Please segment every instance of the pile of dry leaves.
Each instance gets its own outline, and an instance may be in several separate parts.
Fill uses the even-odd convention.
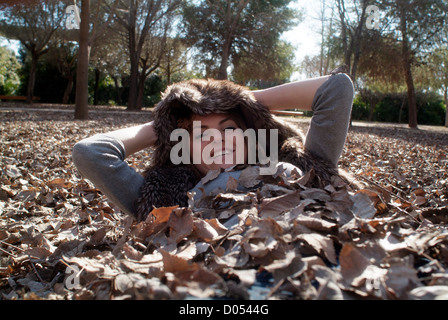
[[[145,120],[138,114],[109,115],[102,113],[93,115],[94,120],[83,122],[71,121],[72,113],[43,113],[0,110],[1,131],[0,244],[0,299],[163,299],[206,298],[265,299],[448,299],[448,230],[446,225],[448,210],[448,155],[447,134],[399,129],[354,127],[350,132],[341,164],[367,184],[364,189],[355,192],[338,177],[323,189],[312,188],[308,183],[313,173],[286,175],[280,170],[272,176],[259,176],[257,168],[247,168],[238,180],[230,179],[225,190],[217,190],[194,202],[192,197],[188,208],[175,207],[155,209],[144,222],[138,223],[121,213],[96,189],[78,174],[71,161],[71,151],[75,142],[90,135],[132,125]],[[143,169],[151,150],[139,153],[128,161],[139,170]],[[238,185],[246,187],[250,192],[238,192]]]

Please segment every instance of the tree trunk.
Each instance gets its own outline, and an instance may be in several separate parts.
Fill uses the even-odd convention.
[[[248,4],[250,0],[240,0],[236,11],[233,17],[234,12],[231,7],[229,0],[226,11],[225,24],[228,29],[225,37],[223,47],[223,51],[221,55],[221,64],[218,73],[217,80],[228,80],[228,75],[227,70],[229,63],[229,59],[232,46],[234,39],[234,33],[238,26],[241,17],[241,13]]]
[[[117,105],[120,105],[122,99],[121,98],[122,90],[118,82],[118,78],[117,76],[113,76],[112,78],[114,82],[116,93],[116,101]]]
[[[367,17],[366,16],[366,12],[368,3],[369,2],[364,0],[362,3],[362,11],[360,21],[356,29],[353,41],[353,64],[351,70],[351,77],[354,82],[356,78],[357,69],[361,54],[361,45],[363,32]]]
[[[130,110],[137,110],[138,83],[139,71],[138,73],[139,65],[139,60],[136,53],[135,54],[131,54],[130,65],[130,81],[129,92],[128,105],[127,109]]]
[[[101,74],[100,70],[96,68],[95,71],[95,75],[94,92],[94,99],[93,103],[94,105],[98,105],[98,94],[100,78],[100,74]]]
[[[79,35],[79,47],[77,71],[76,88],[75,115],[75,119],[84,120],[88,120],[88,69],[90,52],[89,39],[89,28],[90,6],[90,0],[82,0],[81,11],[81,21]]]
[[[400,123],[401,125],[402,121],[402,115],[404,107],[406,101],[405,96],[403,96],[402,101],[399,112],[399,116],[398,123]]]
[[[446,87],[444,91],[444,100],[446,108],[446,113],[445,126],[448,127],[448,87]]]
[[[74,75],[70,72],[68,76],[68,82],[62,99],[62,103],[64,104],[68,104],[71,91],[72,91],[74,82],[73,76]]]
[[[417,112],[417,107],[416,96],[413,78],[411,68],[411,66],[408,62],[405,68],[405,76],[406,80],[407,88],[409,115],[409,127],[414,129],[418,127]]]
[[[368,120],[370,123],[373,119],[374,110],[376,105],[376,100],[372,100],[374,99],[370,100],[370,106]]]
[[[403,66],[407,88],[408,102],[409,124],[410,128],[416,129],[418,125],[417,114],[417,106],[415,89],[413,77],[412,72],[412,63],[411,59],[409,43],[408,34],[406,13],[405,8],[401,5],[400,12],[400,26],[402,37],[402,58]]]
[[[31,66],[29,78],[27,89],[26,99],[26,103],[31,104],[32,104],[32,101],[34,93],[35,80],[36,76],[37,64],[39,57],[38,53],[32,52],[31,53],[32,58],[31,65]]]
[[[127,26],[128,30],[128,45],[130,56],[130,81],[129,90],[128,105],[127,110],[137,110],[138,90],[139,64],[140,60],[141,50],[140,44],[137,38],[137,13],[136,4],[131,1],[129,12],[129,25]]]
[[[227,70],[228,66],[230,51],[231,43],[230,39],[229,41],[228,39],[224,45],[223,51],[221,57],[221,62],[219,70],[217,77],[218,80],[227,80],[228,78],[228,74]]]
[[[141,110],[143,105],[144,90],[146,78],[146,71],[144,67],[139,76],[138,90],[137,99],[137,108],[135,109]]]

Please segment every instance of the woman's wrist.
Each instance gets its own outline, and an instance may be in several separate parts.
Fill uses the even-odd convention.
[[[138,126],[121,129],[108,133],[108,135],[114,137],[122,142],[126,152],[126,156],[130,156],[130,155],[149,147],[153,146],[157,140],[157,136],[154,129],[153,122],[149,122]]]
[[[296,108],[306,110],[311,110],[313,100],[317,89],[331,76],[325,76],[301,81],[293,82],[262,90],[252,91],[255,99],[259,102],[267,107],[271,110],[293,109]]]

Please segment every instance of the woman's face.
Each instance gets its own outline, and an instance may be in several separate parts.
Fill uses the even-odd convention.
[[[210,170],[224,169],[229,168],[237,164],[241,164],[246,162],[247,155],[243,130],[238,125],[231,114],[211,114],[205,116],[193,115],[191,119],[192,123],[192,134],[190,134],[190,144],[191,154],[194,164],[201,174],[204,175]]]

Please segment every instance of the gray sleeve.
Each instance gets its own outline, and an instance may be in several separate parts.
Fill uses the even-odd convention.
[[[354,88],[351,79],[345,74],[337,74],[330,77],[317,91],[314,98],[312,109],[314,112],[306,138],[305,145],[305,149],[329,162],[336,168],[340,156],[343,150],[350,122],[350,118],[354,95]]]
[[[100,134],[83,140],[75,144],[73,149],[72,158],[75,165],[83,177],[90,181],[117,206],[124,212],[133,215],[135,214],[135,202],[139,195],[140,188],[143,183],[144,179],[135,169],[129,166],[125,159],[125,151],[121,141],[105,134]]]

